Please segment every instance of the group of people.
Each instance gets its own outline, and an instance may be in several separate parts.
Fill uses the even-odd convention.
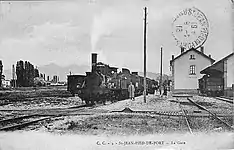
[[[131,100],[135,100],[135,88],[133,84],[132,83],[131,81],[130,84],[128,87],[129,97]],[[159,96],[163,97],[161,96],[167,96],[167,93],[168,91],[166,86],[163,87],[163,93]],[[157,92],[160,90],[158,86],[156,89],[156,93]]]

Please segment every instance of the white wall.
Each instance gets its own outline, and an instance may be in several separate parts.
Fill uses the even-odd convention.
[[[201,72],[200,71],[211,65],[211,61],[207,58],[201,55],[194,51],[191,51],[187,53],[174,61],[174,89],[198,89],[199,86],[198,81],[203,75],[199,73]],[[190,71],[190,65],[195,65],[196,67],[196,75],[189,75]],[[191,54],[195,55],[195,60],[191,60],[189,59]]]
[[[233,55],[227,59],[227,87],[232,87],[232,85],[234,82],[234,55]]]

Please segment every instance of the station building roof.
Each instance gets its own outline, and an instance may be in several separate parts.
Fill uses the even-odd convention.
[[[215,74],[223,74],[224,72],[224,61],[228,59],[230,57],[234,55],[234,53],[232,53],[227,56],[223,58],[217,62],[210,66],[206,68],[199,72],[202,74],[214,75]]]
[[[182,56],[186,54],[191,51],[194,51],[199,54],[209,59],[213,62],[215,62],[215,60],[205,54],[198,50],[193,48],[191,48],[191,49],[184,52],[179,55],[172,60],[171,59],[170,64],[173,64],[171,63],[178,59]]]

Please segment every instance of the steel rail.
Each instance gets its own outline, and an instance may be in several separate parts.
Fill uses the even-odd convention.
[[[77,112],[77,110],[81,110],[83,109],[78,109],[86,106],[89,107],[86,105],[82,105],[80,106],[72,107],[61,109],[45,109],[41,110],[38,112],[34,112],[30,114],[30,113],[26,115],[25,114],[22,116],[17,117],[9,118],[2,120],[0,120],[0,124],[3,126],[7,123],[8,124],[12,123],[16,123],[17,124],[13,125],[9,125],[11,126],[5,125],[7,126],[3,127],[0,128],[0,131],[4,131],[18,129],[34,123],[47,119],[54,117],[57,117],[71,115],[77,114],[75,115],[87,115],[87,112]],[[32,121],[26,122],[23,122],[24,119],[31,118],[33,117],[43,117],[45,118],[37,119]],[[21,121],[24,123],[18,123],[16,122]],[[90,116],[90,113],[89,114]]]
[[[214,113],[210,111],[206,108],[205,107],[198,104],[192,100],[190,99],[192,98],[187,98],[189,101],[200,109],[207,111],[209,113],[215,118],[228,127],[229,129],[234,130],[234,128],[232,126],[225,122],[221,119]]]
[[[181,111],[136,111],[130,109],[130,108],[126,108],[122,110],[110,111],[107,113],[135,113],[133,114],[137,113],[142,114],[140,113],[145,114],[149,114],[160,115],[164,116],[179,117],[183,116],[183,114],[181,114]],[[210,117],[210,115],[208,114],[198,114],[195,113],[191,114],[185,114],[189,117],[199,117],[197,118],[202,117],[200,118],[206,117]],[[217,116],[222,117],[233,117],[233,115],[227,114],[217,114]]]
[[[227,102],[233,104],[233,101],[230,100],[225,98],[220,97],[216,97],[214,98],[225,102]]]
[[[47,118],[43,118],[31,121],[22,123],[20,124],[13,125],[0,128],[0,131],[7,131],[17,129],[19,129],[32,124],[40,121],[46,120],[52,118],[50,117],[45,117]]]
[[[179,106],[182,112],[186,122],[188,128],[190,133],[193,134],[190,123],[189,122],[188,116],[187,115],[185,111],[181,105],[179,100],[177,99],[179,98],[176,98],[177,102],[178,100]]]
[[[1,124],[12,121],[21,120],[19,119],[24,119],[36,116],[39,114],[32,114],[30,115],[26,115],[13,118],[3,119],[5,120],[0,120],[0,124]]]

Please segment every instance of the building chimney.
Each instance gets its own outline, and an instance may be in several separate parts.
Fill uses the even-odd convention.
[[[202,54],[203,52],[204,54],[204,47],[202,45],[200,49]]]
[[[209,58],[211,58],[211,55],[209,55]]]
[[[174,60],[174,55],[172,55],[172,60]]]
[[[181,55],[184,51],[184,47],[181,47]]]
[[[94,69],[96,68],[94,68],[97,62],[97,53],[92,53],[92,63],[91,61],[92,65],[91,63],[92,68],[92,72]]]

